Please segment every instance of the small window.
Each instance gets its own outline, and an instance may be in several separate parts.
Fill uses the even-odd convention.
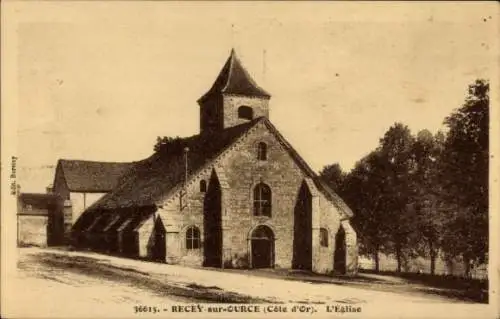
[[[271,194],[271,190],[268,185],[263,183],[259,183],[254,189],[254,215],[259,216],[266,216],[271,217],[271,201],[272,197]]]
[[[207,190],[207,184],[205,180],[201,180],[200,183],[200,192],[206,192]]]
[[[246,119],[251,120],[253,119],[253,110],[251,107],[245,106],[240,106],[238,109],[238,118]]]
[[[320,228],[320,245],[323,247],[328,247],[329,243],[328,242],[328,230],[324,228]]]
[[[187,229],[186,236],[186,248],[189,250],[195,249],[199,249],[200,247],[200,233],[199,229],[195,226],[192,226]]]
[[[267,160],[267,145],[265,143],[261,142],[258,145],[258,160]]]
[[[26,210],[30,210],[31,212],[32,208],[32,205],[30,204],[26,204],[25,208],[26,206]]]

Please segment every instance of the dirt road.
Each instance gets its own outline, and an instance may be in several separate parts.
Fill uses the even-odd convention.
[[[227,303],[250,304],[285,303],[327,305],[352,305],[387,304],[385,305],[446,302],[451,300],[437,296],[418,296],[382,291],[376,291],[336,284],[307,282],[261,277],[250,274],[199,269],[134,260],[86,252],[72,252],[51,249],[23,248],[20,252],[17,275],[11,281],[21,292],[7,296],[7,304],[15,306],[15,314],[21,311],[24,316],[39,316],[46,313],[46,317],[66,317],[85,308],[85,317],[103,317],[103,312],[132,316],[137,310],[137,306],[158,306],[160,310],[173,311],[165,305],[192,303]]]

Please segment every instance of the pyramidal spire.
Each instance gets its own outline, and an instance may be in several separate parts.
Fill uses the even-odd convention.
[[[227,60],[212,86],[210,90],[198,100],[201,101],[215,94],[223,94],[221,93],[255,97],[270,98],[270,94],[256,84],[256,83],[244,67],[238,57],[234,48],[233,47]]]

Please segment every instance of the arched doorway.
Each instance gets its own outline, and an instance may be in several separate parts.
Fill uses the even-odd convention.
[[[340,226],[338,231],[336,235],[335,243],[334,260],[334,269],[335,273],[341,274],[345,274],[346,272],[346,249],[345,232],[342,226]]]
[[[272,268],[274,265],[274,235],[272,231],[269,227],[264,225],[259,225],[251,234],[251,254],[252,268]]]

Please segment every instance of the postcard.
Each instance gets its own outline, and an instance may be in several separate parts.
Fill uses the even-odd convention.
[[[7,1],[2,3],[2,199],[1,203],[2,265],[2,317],[9,318],[296,318],[498,318],[499,107],[499,8],[496,2],[303,2],[43,1]]]

